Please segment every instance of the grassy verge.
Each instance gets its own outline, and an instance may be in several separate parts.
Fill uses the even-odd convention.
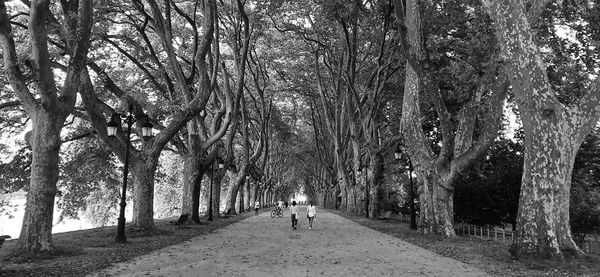
[[[126,261],[141,255],[175,244],[185,241],[196,236],[213,232],[218,229],[253,215],[250,211],[239,215],[234,215],[228,218],[216,219],[211,222],[204,221],[200,224],[187,225],[183,228],[174,228],[169,224],[169,220],[177,220],[173,219],[158,220],[155,222],[161,234],[152,236],[141,236],[127,228],[128,243],[124,244],[115,243],[116,227],[106,227],[54,234],[53,239],[56,250],[51,253],[34,257],[22,254],[15,254],[14,249],[16,245],[16,240],[7,241],[0,249],[0,276],[82,276],[97,270],[105,268],[115,263]]]
[[[459,237],[447,240],[435,235],[424,235],[410,229],[408,223],[403,223],[393,218],[389,220],[378,220],[368,219],[364,217],[344,214],[338,211],[328,210],[331,212],[351,220],[366,227],[400,238],[410,243],[424,248],[443,256],[452,258],[480,269],[493,276],[521,276],[525,277],[536,276],[600,276],[600,259],[598,255],[587,254],[578,259],[563,261],[532,260],[524,261],[516,261],[511,258],[507,250],[510,242],[502,240],[484,239],[469,237]]]

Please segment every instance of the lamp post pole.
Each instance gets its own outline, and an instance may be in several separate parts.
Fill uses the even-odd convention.
[[[208,217],[208,221],[213,221],[213,188],[214,170],[214,162],[216,161],[212,161],[211,164],[211,179],[209,193],[209,198]]]
[[[123,182],[121,198],[120,203],[120,209],[117,227],[117,234],[116,241],[120,243],[125,243],[127,240],[125,233],[125,226],[126,218],[125,220],[126,197],[126,193],[128,177],[128,170],[130,142],[131,128],[133,121],[132,111],[130,107],[129,113],[127,117],[127,124],[128,124],[126,136],[126,147],[124,167],[123,176]]]
[[[120,243],[125,243],[127,240],[125,233],[125,223],[126,193],[128,177],[129,165],[130,139],[133,122],[133,107],[129,105],[129,111],[126,120],[127,124],[126,139],[125,141],[126,145],[124,166],[123,175],[123,183],[120,204],[119,218],[117,224],[117,232],[116,241]],[[121,127],[121,117],[118,113],[114,113],[111,118],[111,119],[107,124],[107,137],[115,137],[119,128]],[[144,138],[148,138],[152,137],[152,124],[148,121],[148,117],[146,115],[144,122],[141,126],[142,136]]]

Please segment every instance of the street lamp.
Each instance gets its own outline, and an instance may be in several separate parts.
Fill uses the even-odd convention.
[[[130,142],[131,130],[134,121],[133,114],[133,107],[129,105],[129,110],[126,119],[127,126],[126,137],[126,147],[123,177],[122,193],[121,194],[119,218],[117,224],[117,232],[116,241],[120,243],[125,243],[127,240],[125,233],[125,221],[126,194],[128,175],[128,170]],[[120,125],[120,114],[114,113],[111,118],[111,119],[107,124],[107,135],[112,138],[116,136],[117,131]],[[152,136],[152,124],[148,122],[142,125],[142,137],[147,138]]]
[[[410,201],[409,206],[411,219],[410,220],[410,229],[417,229],[416,222],[416,210],[414,200],[415,200],[414,189],[412,174],[413,174],[413,169],[412,164],[410,159],[408,159],[409,169],[409,193]],[[396,161],[400,161],[402,157],[402,153],[400,149],[398,148],[394,153]]]
[[[214,169],[214,160],[211,165],[211,180],[209,194],[208,221],[213,221],[213,189]],[[218,169],[223,169],[224,167],[224,162],[222,158],[218,156],[216,160],[218,164]]]

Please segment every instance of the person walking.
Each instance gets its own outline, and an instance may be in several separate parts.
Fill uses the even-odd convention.
[[[295,201],[293,201],[291,206],[290,209],[291,218],[292,224],[292,229],[295,230],[297,229],[298,216],[299,212],[298,208]]]
[[[312,228],[313,222],[316,216],[316,209],[313,205],[311,201],[309,201],[309,205],[307,208],[307,216],[309,223],[309,230],[313,229]]]
[[[259,215],[259,211],[260,205],[259,201],[255,201],[254,209],[255,211],[255,215]]]

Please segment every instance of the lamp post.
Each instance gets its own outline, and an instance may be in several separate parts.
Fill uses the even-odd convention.
[[[126,146],[124,166],[122,191],[121,195],[119,215],[117,225],[117,232],[116,241],[120,243],[128,242],[125,233],[125,225],[126,189],[127,189],[129,156],[131,129],[134,120],[132,112],[134,107],[130,106],[129,111],[126,117],[127,126],[126,137]],[[107,135],[110,137],[115,137],[120,125],[120,115],[116,113],[112,115],[110,122],[107,123]],[[146,121],[142,126],[142,137],[147,138],[152,136],[152,124]]]
[[[413,177],[412,179],[413,169],[412,164],[410,160],[411,159],[408,159],[409,167],[409,194],[410,200],[409,207],[411,219],[410,220],[410,229],[417,229],[416,222],[416,212],[414,200],[415,200],[414,192]],[[400,161],[402,157],[402,153],[401,153],[400,149],[397,149],[394,154],[397,161]]]

